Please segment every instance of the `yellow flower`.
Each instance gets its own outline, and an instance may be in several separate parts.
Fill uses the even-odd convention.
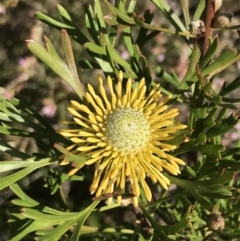
[[[88,83],[88,91],[86,94],[87,105],[81,104],[75,101],[70,102],[72,105],[69,110],[73,116],[74,124],[79,125],[79,129],[62,130],[60,133],[64,136],[69,137],[74,144],[66,149],[72,151],[76,154],[90,157],[83,165],[74,167],[70,174],[73,174],[85,165],[95,164],[95,171],[93,181],[90,188],[90,192],[98,197],[102,195],[112,193],[116,190],[124,192],[126,181],[130,182],[131,186],[131,191],[135,196],[132,200],[133,204],[137,207],[141,190],[145,192],[146,199],[151,202],[152,196],[150,188],[145,180],[147,176],[155,183],[159,182],[164,189],[168,188],[170,181],[162,173],[165,168],[170,174],[176,175],[180,173],[179,166],[186,164],[181,160],[168,153],[178,147],[167,142],[174,138],[180,129],[186,129],[186,126],[178,123],[175,118],[178,114],[178,108],[168,109],[167,103],[172,96],[163,98],[159,90],[159,85],[154,86],[148,95],[146,95],[146,89],[145,80],[141,79],[136,88],[132,90],[132,81],[129,77],[124,90],[123,83],[123,75],[121,71],[118,77],[118,81],[115,88],[111,78],[107,77],[107,90],[105,89],[102,78],[98,77],[99,87],[99,95],[95,92],[92,86]],[[118,201],[121,202],[121,197],[118,197]]]

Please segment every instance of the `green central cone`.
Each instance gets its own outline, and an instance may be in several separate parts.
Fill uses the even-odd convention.
[[[118,151],[122,151],[133,152],[142,148],[148,142],[150,133],[150,126],[142,113],[130,108],[124,109],[119,109],[110,114],[106,121],[105,125],[106,131],[106,136],[108,140],[110,145],[118,148]]]

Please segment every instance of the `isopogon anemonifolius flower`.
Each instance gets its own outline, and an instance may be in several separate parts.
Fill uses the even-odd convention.
[[[170,184],[169,179],[163,175],[164,169],[175,176],[180,173],[179,165],[185,165],[184,161],[168,153],[177,148],[176,145],[168,144],[169,140],[172,140],[181,129],[185,129],[187,125],[179,124],[175,118],[179,113],[177,108],[170,109],[167,104],[171,96],[163,98],[159,90],[159,85],[155,85],[147,95],[145,79],[141,79],[138,83],[137,87],[133,89],[131,77],[127,81],[126,86],[123,86],[123,74],[119,71],[118,80],[115,87],[112,78],[107,77],[107,88],[104,87],[102,78],[98,77],[99,87],[98,93],[89,83],[86,97],[87,103],[83,104],[76,101],[72,101],[69,110],[73,116],[74,129],[61,130],[60,133],[64,136],[69,138],[74,144],[66,149],[74,152],[74,154],[90,157],[85,163],[80,166],[76,166],[69,174],[74,174],[85,165],[95,165],[95,170],[93,180],[89,191],[97,197],[119,190],[124,192],[127,180],[130,184],[131,188],[131,192],[136,196],[132,198],[133,205],[137,206],[141,190],[145,193],[146,198],[151,201],[152,197],[152,193],[146,181],[146,177],[149,177],[154,183],[158,182],[166,190]],[[117,200],[121,203],[121,195]],[[63,162],[68,163],[67,158]]]

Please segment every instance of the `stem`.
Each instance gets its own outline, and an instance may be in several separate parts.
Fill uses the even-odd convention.
[[[203,44],[202,55],[205,55],[209,47],[209,38],[211,38],[212,34],[212,27],[211,27],[213,19],[214,19],[215,11],[215,0],[206,0],[207,2],[206,6],[205,19],[205,30],[206,28],[205,36]]]

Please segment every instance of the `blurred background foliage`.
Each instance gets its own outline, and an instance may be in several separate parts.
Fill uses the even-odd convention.
[[[34,39],[40,43],[44,43],[43,35],[48,36],[58,53],[63,56],[62,48],[59,31],[39,21],[34,12],[41,11],[60,19],[55,6],[59,4],[65,7],[79,29],[88,35],[85,25],[85,10],[88,5],[92,5],[94,1],[80,0],[66,0],[52,1],[48,0],[32,1],[2,0],[0,4],[0,94],[8,99],[15,97],[23,102],[39,113],[57,130],[63,126],[62,122],[70,117],[66,107],[72,99],[78,98],[73,90],[58,76],[49,68],[38,60],[28,49],[25,42],[26,39]],[[189,47],[180,36],[168,34],[158,34],[155,38],[144,45],[142,52],[148,61],[152,69],[158,66],[169,72],[174,72],[179,79],[183,78],[188,68],[189,54]],[[146,237],[152,233],[141,211],[126,207],[124,212],[119,208],[98,214],[96,221],[93,214],[88,221],[91,225],[116,226],[121,225],[128,228],[136,228],[134,223],[141,222],[142,226],[146,227]],[[43,205],[48,205],[54,208],[59,209],[59,192],[54,197],[44,186],[49,179],[48,169],[40,169],[19,182],[26,192],[30,193],[32,197]],[[79,193],[78,182],[66,183],[64,191],[73,210],[77,211],[86,205],[90,197],[88,189],[91,180],[86,180]],[[171,25],[159,11],[154,4],[149,1],[137,1],[135,12],[141,15],[148,9],[154,14],[152,24],[171,29]],[[219,57],[225,48],[235,48],[240,49],[240,37],[235,29],[234,31],[218,31],[219,40],[219,47],[215,55]],[[1,231],[7,229],[6,220],[9,214],[5,209],[14,195],[10,189],[4,189],[0,194],[0,204],[1,208],[0,217],[0,240],[6,240],[6,233]],[[6,136],[7,142],[14,147],[25,153],[36,153],[38,149],[36,142],[31,138]],[[224,82],[228,83],[239,76],[240,70],[240,61],[218,74],[213,84],[213,89],[219,90]],[[234,14],[232,21],[233,26],[240,24],[240,13],[239,2],[234,0],[225,0],[222,7],[222,11]],[[240,126],[238,125],[223,137],[222,144],[226,147],[232,147],[240,138]],[[97,74],[104,74],[99,70],[82,69],[78,68],[79,74],[84,83],[94,82]],[[72,40],[73,49],[76,62],[89,59],[86,49]],[[192,222],[195,227],[191,227],[191,231],[198,228],[198,224],[206,225],[207,212],[202,212],[199,206],[193,211],[203,214],[201,217],[196,213]],[[180,4],[174,0],[168,0],[170,6],[182,20],[184,19]],[[180,118],[184,123],[189,117],[189,108],[185,105],[180,105]],[[120,44],[117,49],[123,59],[128,59],[129,55],[125,46]],[[153,79],[161,82],[163,87],[171,92],[172,86],[168,83],[162,82],[152,70]],[[175,213],[174,204],[170,202],[171,208],[165,207],[178,222],[182,218]],[[194,13],[199,1],[193,0],[189,2],[190,15]],[[0,151],[0,160],[7,160],[9,155]],[[239,97],[239,89],[231,93],[229,97]],[[164,220],[158,219],[158,215],[162,216],[163,210],[157,209],[157,220],[164,223]],[[109,235],[106,240],[119,240]],[[108,15],[108,9],[103,7],[104,12]],[[157,197],[158,190],[154,190]],[[231,224],[234,228],[234,219]],[[51,172],[53,176],[58,173]],[[101,236],[98,240],[104,240]]]

